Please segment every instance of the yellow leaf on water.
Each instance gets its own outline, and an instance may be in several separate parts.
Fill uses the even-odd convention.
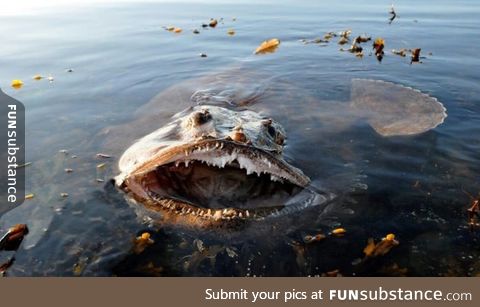
[[[389,234],[385,237],[386,240],[393,241],[395,239],[395,235],[391,233]]]
[[[385,236],[382,240],[377,243],[375,243],[373,238],[369,238],[368,241],[367,245],[364,249],[363,251],[365,254],[365,258],[372,257],[382,256],[386,254],[394,247],[400,244],[399,243],[395,238],[395,235],[391,233]]]
[[[346,230],[343,228],[337,228],[333,230],[332,229],[332,234],[337,235],[342,235],[346,233]]]
[[[384,39],[380,38],[376,38],[374,44],[375,45],[379,45],[377,46],[384,45],[385,43]]]
[[[369,238],[368,241],[367,245],[364,249],[363,251],[366,257],[367,255],[367,257],[371,256],[375,249],[376,245],[373,238]]]
[[[272,52],[279,46],[280,42],[280,40],[276,38],[272,38],[274,39],[267,40],[261,43],[259,47],[255,50],[255,54]]]
[[[181,33],[182,31],[182,29],[180,28],[175,27],[173,30],[174,33]]]
[[[15,79],[16,80],[12,80],[11,85],[12,87],[16,89],[20,89],[23,85],[24,84],[21,80]]]
[[[151,237],[150,233],[146,232],[145,232],[140,235],[141,236],[136,237],[134,243],[135,243],[133,249],[136,254],[139,254],[143,252],[148,246],[153,244],[154,242],[151,238]]]
[[[173,26],[169,26],[165,28],[167,31],[172,31],[176,28]]]
[[[33,79],[36,80],[40,80],[44,77],[43,76],[36,74],[38,75],[33,76]]]
[[[373,44],[373,48],[375,51],[375,55],[380,62],[383,57],[384,53],[384,51],[383,50],[385,46],[385,42],[384,39],[380,38],[376,38]]]
[[[28,194],[26,194],[25,197],[26,201],[28,199],[32,199],[35,195],[32,193]]]
[[[235,35],[235,31],[233,29],[229,29],[227,32],[227,34],[232,36]]]

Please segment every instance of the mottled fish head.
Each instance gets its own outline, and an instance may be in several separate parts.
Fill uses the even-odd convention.
[[[175,222],[182,222],[207,225],[235,221],[258,219],[277,213],[291,203],[300,201],[305,206],[314,201],[314,196],[300,192],[310,184],[310,179],[300,170],[285,161],[282,154],[287,135],[281,125],[274,120],[249,110],[236,111],[216,106],[195,106],[175,115],[170,123],[140,139],[125,151],[119,162],[121,174],[116,177],[116,184],[127,193],[128,197],[150,210],[161,212]]]

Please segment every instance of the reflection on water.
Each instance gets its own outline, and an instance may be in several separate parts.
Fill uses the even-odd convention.
[[[4,229],[15,223],[27,223],[31,230],[9,271],[10,275],[257,275],[316,275],[338,269],[342,275],[461,275],[477,275],[480,271],[477,233],[470,233],[466,224],[466,210],[469,200],[461,188],[475,195],[480,189],[479,138],[480,128],[479,79],[480,63],[474,46],[479,46],[478,2],[474,1],[423,3],[409,1],[396,4],[397,19],[388,25],[390,1],[300,2],[229,4],[225,3],[177,5],[172,3],[118,4],[96,4],[74,9],[50,8],[33,15],[3,16],[1,21],[0,84],[4,91],[25,104],[27,112],[27,160],[34,163],[27,167],[27,192],[35,193],[35,197],[0,218],[0,227]],[[341,196],[337,203],[321,210],[317,208],[249,226],[237,232],[161,227],[137,216],[136,212],[110,184],[109,179],[116,174],[116,161],[128,145],[143,133],[135,127],[117,132],[117,128],[133,120],[136,111],[158,93],[170,86],[192,78],[239,67],[261,71],[265,77],[259,84],[269,84],[279,98],[276,106],[272,98],[267,107],[255,106],[261,112],[274,112],[275,119],[286,127],[289,136],[286,153],[291,162],[301,168],[324,189],[334,191]],[[449,111],[445,123],[434,130],[417,136],[385,138],[378,135],[364,122],[347,120],[352,115],[337,105],[350,101],[350,82],[352,78],[381,79],[416,88],[440,100]],[[321,37],[327,32],[352,29],[354,35],[365,34],[386,39],[385,56],[380,64],[370,53],[370,42],[364,44],[363,59],[339,50],[336,39],[327,44],[303,44],[300,40]],[[394,232],[400,244],[384,257],[359,262],[369,237],[379,239]],[[320,243],[302,244],[305,235],[329,232],[339,225],[348,231],[343,237],[329,236]],[[423,63],[410,65],[410,59],[391,54],[390,49],[422,48]],[[146,231],[151,232],[154,244],[139,254],[132,252],[134,237]],[[276,37],[282,42],[274,54],[252,55],[263,40]],[[224,20],[214,29],[200,27],[212,17]],[[24,80],[23,88],[16,90],[9,86],[12,79]],[[54,82],[31,80],[36,74],[54,77]],[[170,33],[161,27],[171,25],[183,28],[182,33]],[[147,110],[159,114],[159,125],[170,110]],[[113,155],[109,160],[96,157],[98,151]],[[226,34],[231,27],[236,35]],[[263,90],[257,85],[250,90]]]

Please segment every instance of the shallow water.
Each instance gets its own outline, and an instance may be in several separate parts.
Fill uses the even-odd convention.
[[[0,85],[5,92],[25,104],[27,111],[27,160],[34,163],[27,168],[27,192],[35,193],[36,197],[0,218],[0,227],[4,229],[15,223],[27,223],[31,231],[18,253],[8,275],[153,275],[288,276],[316,275],[337,269],[344,275],[470,276],[480,273],[479,236],[468,231],[466,210],[470,201],[461,188],[473,194],[480,192],[480,140],[480,61],[477,56],[480,4],[472,1],[404,1],[394,4],[399,17],[388,25],[390,1],[312,2],[305,1],[221,3],[179,3],[107,4],[50,8],[25,14],[1,16]],[[105,147],[101,137],[110,138],[108,127],[132,122],[134,112],[167,87],[195,77],[238,67],[252,67],[276,80],[288,81],[296,91],[277,85],[277,90],[286,92],[285,97],[311,97],[324,101],[349,101],[349,80],[357,77],[385,80],[413,87],[439,99],[447,109],[448,117],[443,125],[418,136],[383,138],[362,122],[343,129],[340,124],[344,114],[336,114],[338,121],[316,124],[325,126],[323,135],[292,126],[292,114],[279,115],[276,119],[288,128],[289,144],[288,155],[292,162],[326,187],[346,193],[325,217],[315,210],[251,227],[238,234],[226,232],[220,237],[217,232],[153,226],[142,220],[110,185],[95,182],[95,178],[110,179],[115,173],[115,163],[122,152],[111,149],[128,147],[130,135],[115,147]],[[340,31],[351,28],[354,33],[386,38],[386,54],[381,63],[368,54],[370,43],[363,44],[366,51],[363,59],[339,50],[335,40],[326,46],[299,42],[303,38],[312,39],[330,31]],[[393,232],[401,244],[384,257],[357,264],[369,236],[378,239]],[[347,228],[347,235],[310,245],[298,244],[306,234],[327,233],[337,226]],[[131,251],[134,236],[149,229],[156,243],[137,255]],[[422,47],[423,63],[411,65],[409,59],[390,54],[390,49]],[[283,42],[275,53],[256,56],[251,54],[260,42],[269,37],[277,37]],[[314,115],[323,111],[292,98],[290,104],[298,104],[297,120],[316,123]],[[217,28],[204,30],[200,26],[211,17],[224,18]],[[25,86],[18,91],[8,87],[12,79],[24,79]],[[34,74],[53,75],[54,82],[30,80]],[[184,29],[180,35],[165,31],[162,26],[174,25]],[[365,190],[348,193],[356,180],[369,187]],[[104,161],[95,157],[96,152],[106,150],[114,157]],[[105,171],[95,168],[101,162],[108,163]],[[234,37],[225,34],[230,27],[236,30]],[[59,154],[59,149],[69,149],[70,155]],[[65,200],[58,196],[62,191],[70,194]],[[72,167],[74,172],[67,175],[63,169]],[[191,34],[194,27],[202,32],[198,35]],[[199,248],[200,239],[206,249]],[[64,72],[71,67],[75,72]]]

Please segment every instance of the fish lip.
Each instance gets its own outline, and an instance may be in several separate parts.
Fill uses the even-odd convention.
[[[226,139],[206,138],[190,143],[180,144],[161,150],[152,157],[138,166],[128,174],[120,174],[116,179],[117,185],[121,186],[127,178],[137,177],[152,171],[158,167],[170,163],[180,161],[196,160],[209,163],[216,159],[221,159],[227,153],[232,161],[237,158],[248,159],[244,161],[258,163],[262,166],[258,169],[258,173],[264,172],[283,180],[287,180],[291,183],[303,188],[307,187],[310,183],[310,178],[299,169],[286,162],[280,155],[255,146]],[[209,155],[210,161],[199,159],[197,158],[203,154]],[[257,173],[254,169],[253,172]]]

